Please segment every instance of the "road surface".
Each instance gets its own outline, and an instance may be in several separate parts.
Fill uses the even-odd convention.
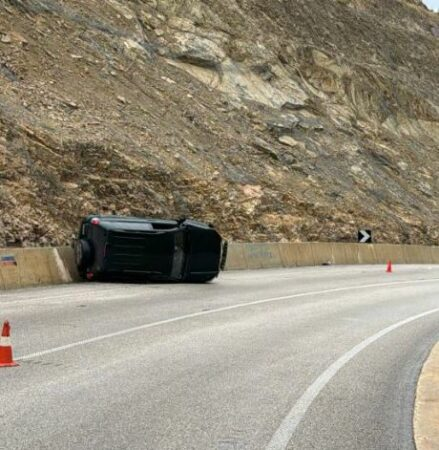
[[[397,450],[414,449],[412,423],[415,387],[423,362],[439,336],[439,266],[397,266],[394,274],[386,274],[383,266],[306,268],[225,273],[219,280],[207,285],[80,284],[0,293],[0,320],[10,319],[15,354],[20,364],[19,368],[0,369],[0,449],[199,449],[238,450],[261,449],[332,449]]]

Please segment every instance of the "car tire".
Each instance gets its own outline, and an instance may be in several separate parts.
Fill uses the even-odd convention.
[[[93,254],[91,245],[88,240],[84,239],[79,239],[75,241],[74,249],[75,255],[75,260],[79,273],[82,278],[86,278],[86,270],[92,263],[93,258]]]

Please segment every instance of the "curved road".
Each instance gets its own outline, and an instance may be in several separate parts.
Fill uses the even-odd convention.
[[[275,449],[393,450],[414,449],[412,423],[415,387],[423,362],[432,346],[439,338],[439,266],[401,266],[392,274],[386,274],[382,266],[309,268],[247,272],[229,272],[210,285],[158,285],[84,284],[0,293],[0,320],[9,319],[12,325],[14,350],[21,367],[0,370],[0,449],[213,449],[224,450]]]

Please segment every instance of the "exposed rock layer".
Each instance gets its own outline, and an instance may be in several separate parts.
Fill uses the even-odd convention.
[[[439,244],[439,177],[439,58],[438,17],[416,0],[297,0],[269,2],[262,0],[181,0],[118,0],[0,0],[0,245],[67,244],[81,216],[93,212],[114,211],[124,214],[156,216],[190,216],[216,223],[227,237],[239,240],[353,240],[359,227],[373,228],[379,241]]]

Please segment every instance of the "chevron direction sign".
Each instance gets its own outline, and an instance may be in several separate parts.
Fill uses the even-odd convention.
[[[363,229],[364,230],[359,230],[358,235],[358,242],[364,244],[372,243],[372,231]]]

